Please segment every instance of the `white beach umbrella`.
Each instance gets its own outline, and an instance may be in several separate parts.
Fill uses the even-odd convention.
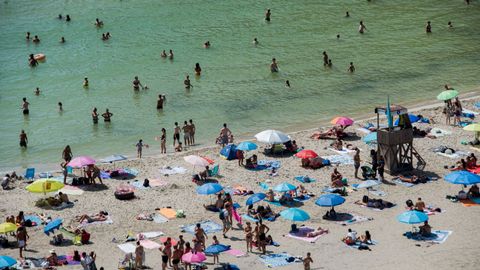
[[[291,140],[289,136],[286,134],[280,131],[274,130],[265,130],[255,135],[255,138],[260,142],[272,144],[281,144]]]
[[[209,161],[208,161],[204,158],[197,155],[188,155],[190,156],[185,156],[184,159],[187,162],[195,166],[204,167],[210,165]]]

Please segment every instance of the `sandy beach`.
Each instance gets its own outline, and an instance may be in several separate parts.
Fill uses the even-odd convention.
[[[126,254],[117,247],[129,233],[134,234],[145,232],[160,231],[176,240],[181,233],[187,241],[191,241],[194,236],[181,231],[181,226],[208,219],[221,224],[217,213],[208,212],[201,205],[213,202],[214,196],[203,196],[196,193],[196,184],[191,181],[191,175],[195,173],[191,165],[183,160],[186,155],[197,154],[213,159],[220,167],[220,177],[215,178],[224,187],[242,186],[255,192],[261,192],[258,182],[267,182],[270,187],[286,181],[295,185],[300,183],[293,178],[304,174],[318,181],[314,183],[308,183],[304,186],[316,195],[303,203],[301,208],[310,214],[311,219],[297,224],[330,229],[329,233],[320,237],[314,244],[287,237],[292,222],[279,218],[273,222],[265,221],[274,240],[279,243],[279,247],[267,246],[268,252],[277,253],[286,252],[293,256],[304,256],[311,251],[313,260],[312,269],[336,269],[340,268],[361,269],[476,269],[479,262],[476,250],[480,247],[480,237],[476,231],[480,216],[480,205],[465,207],[461,202],[453,203],[444,196],[456,194],[462,187],[445,182],[442,177],[449,172],[443,167],[452,165],[458,160],[439,155],[430,150],[435,147],[445,145],[457,150],[479,154],[479,150],[460,142],[473,140],[473,133],[465,131],[460,128],[446,125],[441,107],[429,106],[415,113],[434,120],[435,124],[415,124],[418,128],[436,127],[452,133],[435,139],[427,138],[415,138],[414,147],[427,162],[425,173],[438,176],[438,180],[409,187],[396,184],[382,184],[376,188],[386,193],[381,198],[397,205],[392,208],[376,211],[354,204],[367,193],[363,190],[349,192],[345,203],[335,208],[337,212],[365,217],[372,220],[345,226],[332,221],[323,220],[322,216],[327,209],[315,205],[315,199],[322,194],[323,188],[329,184],[333,165],[316,170],[308,170],[300,167],[300,159],[292,156],[264,157],[262,143],[256,152],[259,160],[276,160],[282,162],[277,177],[268,176],[268,171],[251,171],[239,166],[236,160],[228,161],[219,156],[220,147],[204,148],[181,153],[117,162],[114,167],[136,169],[139,173],[135,179],[160,179],[166,186],[135,190],[136,199],[128,201],[118,201],[113,194],[116,187],[131,180],[104,179],[105,187],[90,187],[80,196],[69,195],[75,206],[59,211],[41,209],[33,205],[34,201],[43,196],[29,193],[24,189],[26,184],[15,182],[13,190],[1,191],[1,212],[3,216],[16,215],[20,209],[27,214],[43,213],[54,218],[62,218],[66,227],[76,215],[96,213],[103,210],[108,212],[114,224],[102,224],[87,226],[87,231],[91,233],[91,244],[79,246],[55,246],[48,244],[52,237],[43,234],[43,226],[28,228],[29,239],[27,257],[46,257],[53,247],[58,254],[69,254],[76,250],[97,253],[97,267],[103,266],[107,269],[116,269],[119,262]],[[396,216],[405,211],[405,201],[409,199],[415,201],[419,196],[429,205],[440,208],[441,212],[430,216],[430,224],[434,230],[444,230],[452,232],[446,241],[441,244],[408,239],[401,234],[411,230],[411,226],[397,222]],[[291,133],[292,139],[296,140],[298,145],[313,150],[323,157],[338,154],[327,148],[332,140],[310,140],[311,130]],[[372,251],[363,251],[348,247],[340,239],[346,235],[348,227],[354,230],[360,235],[367,229],[377,243],[371,246]],[[241,257],[225,254],[220,254],[220,262],[236,264],[241,269],[265,269],[269,268],[259,259],[259,253],[254,252]],[[185,212],[186,218],[175,218],[163,223],[135,220],[140,213],[156,213],[155,209],[168,207]],[[212,244],[211,236],[218,235],[220,242],[237,250],[246,251],[243,231],[234,223],[234,230],[227,233],[228,239],[223,239],[221,232],[208,235],[207,244]],[[153,269],[161,269],[161,253],[156,249],[146,249],[145,265]],[[337,170],[347,178],[350,185],[362,182],[353,176],[353,165],[339,165]],[[359,139],[348,141],[361,149],[362,166],[370,161],[368,146]],[[166,176],[159,171],[166,166],[187,168],[187,173]],[[233,201],[242,205],[237,211],[243,215],[246,211],[245,202],[248,196],[233,196]],[[480,110],[472,105],[480,99],[476,97],[463,101],[463,107],[475,111]],[[365,134],[355,130],[366,121],[358,121],[346,131],[355,133],[362,138]],[[18,258],[18,248],[2,249],[2,254]],[[302,269],[302,263],[293,263],[278,269]],[[213,258],[209,256],[206,262],[209,270],[221,266],[211,264]],[[272,209],[277,213],[287,208],[272,205]],[[103,169],[109,169],[114,165],[99,165]],[[81,269],[80,265],[68,267],[72,269]],[[392,177],[387,175],[386,180],[392,183]],[[161,243],[155,237],[154,242]],[[370,197],[378,197],[369,193]]]

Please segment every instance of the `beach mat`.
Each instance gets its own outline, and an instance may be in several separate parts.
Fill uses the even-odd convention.
[[[354,150],[353,150],[343,147],[342,150],[337,150],[333,148],[332,149],[331,147],[327,149],[330,150],[339,154],[345,155],[350,153],[354,153],[356,151]]]
[[[134,244],[130,243],[122,243],[124,244],[120,244],[116,246],[125,253],[127,254],[130,253],[134,253],[136,248],[136,246]]]
[[[260,261],[261,261],[269,268],[284,266],[294,263],[295,262],[288,262],[287,259],[294,256],[292,256],[286,253],[281,253],[277,254],[273,253],[272,254],[262,255],[259,256]]]
[[[307,234],[316,230],[312,228],[307,226],[303,226],[303,227],[298,228],[298,232],[291,232],[288,234],[287,235],[288,237],[312,243],[316,242],[319,238],[329,233],[328,232],[324,233],[323,233],[314,237],[307,237]]]
[[[294,201],[299,202],[303,202],[308,200],[312,197],[309,195],[303,195],[303,196],[302,198],[298,197],[296,197],[295,196]]]
[[[144,232],[137,234],[137,238],[139,238],[139,236],[143,236],[144,239],[149,239],[158,237],[166,235],[163,232],[159,231],[153,231],[151,232]]]
[[[172,219],[176,218],[176,210],[175,210],[171,208],[160,208],[162,209],[158,210],[159,214],[161,214],[163,216],[168,219]]]
[[[353,215],[353,217],[347,220],[341,221],[337,221],[336,223],[340,225],[345,226],[360,223],[373,220],[373,218],[370,218],[362,216],[357,215]]]
[[[378,242],[374,240],[372,240],[370,244],[364,244],[359,241],[356,241],[355,244],[351,245],[347,245],[346,243],[342,241],[345,245],[346,246],[350,248],[356,249],[360,249],[360,246],[363,245],[369,246],[378,244]]]
[[[209,234],[212,233],[221,232],[223,229],[222,225],[221,225],[210,220],[207,220],[199,222],[205,233]],[[192,234],[195,234],[195,228],[197,223],[193,223],[193,224],[184,225],[181,227],[184,232]]]
[[[302,183],[312,183],[316,182],[316,179],[311,178],[309,177],[305,178],[305,176],[295,176],[294,179]]]
[[[160,214],[159,215],[158,213],[153,216],[153,221],[156,223],[161,224],[159,223],[164,223],[169,221],[169,219]]]
[[[69,265],[80,265],[81,263],[82,262],[73,260],[73,256],[69,255],[59,255],[58,258],[59,262],[64,263],[66,262],[68,266]]]
[[[42,222],[40,217],[36,215],[25,215],[24,218],[25,221],[30,220],[32,222],[32,226],[38,226],[42,224]]]
[[[418,241],[423,241],[437,243],[439,244],[444,243],[452,232],[453,231],[443,230],[436,230],[432,232],[430,236],[422,236],[419,234],[414,234],[411,232],[407,232],[403,235],[410,239]]]
[[[259,222],[259,219],[257,219],[253,217],[249,216],[251,215],[244,214],[243,216],[242,214],[242,219],[253,222]]]
[[[476,199],[471,199],[459,200],[462,204],[463,206],[468,207],[476,206],[480,206],[480,201],[477,197]]]

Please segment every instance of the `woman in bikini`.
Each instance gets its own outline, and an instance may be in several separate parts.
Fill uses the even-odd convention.
[[[246,222],[246,226],[244,229],[245,236],[247,249],[247,254],[249,251],[252,252],[252,246],[253,234],[253,230],[250,222]]]
[[[164,244],[164,248],[163,251],[166,255],[168,258],[168,263],[169,267],[172,267],[172,246],[171,239],[169,236],[166,241],[162,244]],[[163,261],[163,256],[162,258],[162,263]]]
[[[181,258],[183,254],[183,251],[177,247],[179,246],[177,245],[175,245],[174,248],[172,258],[173,269],[175,270],[179,270],[179,268],[178,266],[180,262]]]
[[[161,153],[166,153],[166,132],[165,128],[162,128],[161,143]]]

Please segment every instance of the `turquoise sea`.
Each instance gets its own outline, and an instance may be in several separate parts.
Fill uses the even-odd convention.
[[[84,0],[80,1],[64,0],[3,0],[0,4],[0,168],[60,162],[63,146],[71,144],[74,155],[85,154],[100,157],[115,153],[129,153],[134,151],[136,141],[141,138],[152,146],[148,153],[156,153],[159,147],[153,138],[159,135],[162,127],[166,128],[171,152],[173,122],[193,119],[197,127],[197,141],[204,145],[213,143],[222,123],[227,122],[236,136],[258,132],[266,128],[286,129],[293,126],[313,127],[335,115],[350,115],[360,111],[371,111],[374,105],[385,103],[387,94],[396,103],[433,99],[447,83],[464,93],[478,87],[480,75],[480,3],[475,2],[468,6],[461,0],[451,1],[414,0],[396,1],[336,0],[217,1],[171,0]],[[108,107],[113,114],[112,123],[93,125],[90,114],[94,106],[102,112]],[[45,53],[48,60],[34,69],[27,66],[29,53]],[[22,151],[17,143],[20,129],[25,129],[29,138],[28,150]],[[131,83],[135,75],[151,89],[134,93]],[[20,109],[22,96],[31,102],[29,118],[24,118]],[[156,111],[156,99],[160,92],[168,97],[163,112]],[[42,39],[38,45],[26,42],[24,38],[27,30]],[[159,58],[162,49],[174,49],[174,61]],[[270,73],[269,66],[272,57],[277,58],[281,72],[277,74]],[[322,58],[324,49],[333,61],[333,68],[324,68]],[[183,78],[190,73],[194,87],[188,92],[183,87]],[[203,70],[200,79],[192,76],[195,62],[199,62]],[[360,19],[364,21],[368,31],[361,36],[357,30]],[[432,22],[433,33],[427,36],[424,29],[427,19]],[[266,8],[272,9],[272,19],[269,24],[263,19]],[[354,62],[357,70],[353,75],[346,72],[349,62]],[[98,30],[92,23],[99,17],[106,25]],[[72,21],[57,20],[58,14],[70,14]],[[100,39],[103,32],[111,32],[112,38],[105,42]],[[90,87],[86,91],[82,86],[83,77],[89,77]],[[63,102],[64,112],[58,113],[57,102]],[[41,96],[34,96],[34,87],[41,87]],[[209,49],[201,47],[208,39],[213,46]],[[290,90],[283,85],[286,79],[292,83]],[[251,43],[256,36],[261,44],[255,46]],[[58,42],[63,35],[67,41],[64,45]],[[453,21],[453,30],[447,27],[447,21]],[[344,16],[348,9],[351,17]]]

